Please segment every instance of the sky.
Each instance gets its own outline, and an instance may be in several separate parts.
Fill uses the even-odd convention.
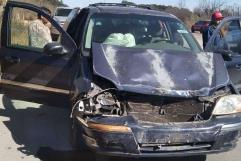
[[[88,6],[90,4],[101,2],[110,3],[119,3],[123,0],[63,0],[65,4],[69,5],[71,7],[80,7],[82,8]],[[159,4],[166,5],[177,6],[179,2],[179,0],[130,0],[128,1],[133,2],[137,4]],[[197,0],[186,0],[186,7],[190,9],[191,10],[197,6],[199,1]],[[241,0],[230,0],[226,2],[229,5],[233,5],[234,3],[239,4],[241,4]]]

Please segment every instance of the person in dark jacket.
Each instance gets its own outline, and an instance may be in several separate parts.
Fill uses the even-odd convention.
[[[216,11],[212,14],[211,21],[208,28],[205,30],[204,31],[202,35],[203,39],[203,48],[207,47],[206,46],[206,45],[211,37],[213,33],[216,29],[218,25],[224,17],[223,16],[221,12],[220,11]],[[219,38],[218,36],[215,41],[218,42],[218,39],[221,38],[221,34]]]

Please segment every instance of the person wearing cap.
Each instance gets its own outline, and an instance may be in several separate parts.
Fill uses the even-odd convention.
[[[208,28],[204,31],[202,35],[203,37],[203,48],[205,48],[207,43],[213,34],[213,33],[216,29],[219,24],[224,17],[223,16],[221,12],[220,11],[216,11],[212,14],[211,19],[211,21]],[[216,40],[218,43],[218,40],[217,39],[220,38],[221,38],[221,35],[220,33],[219,37],[220,36],[219,38],[218,36]]]

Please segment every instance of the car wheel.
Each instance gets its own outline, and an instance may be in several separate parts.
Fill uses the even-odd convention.
[[[72,120],[71,132],[71,136],[70,141],[73,148],[81,151],[87,151],[88,149],[86,145],[85,144],[82,134],[82,130],[77,123],[77,121],[74,117]]]
[[[192,33],[194,33],[196,31],[193,29],[191,29]]]

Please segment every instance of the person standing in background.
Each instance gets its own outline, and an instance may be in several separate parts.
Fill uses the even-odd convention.
[[[36,48],[42,48],[48,43],[52,42],[51,34],[50,31],[51,25],[49,21],[44,17],[40,14],[38,14],[38,19],[35,20],[31,22],[28,29],[29,35],[29,45]],[[51,11],[47,8],[45,7],[41,7],[42,10],[48,14],[51,15]]]
[[[211,37],[213,33],[223,18],[224,18],[221,12],[220,11],[216,11],[212,14],[211,19],[211,21],[208,28],[207,29],[203,31],[202,35],[203,39],[203,49],[205,49],[206,45]],[[220,37],[221,39],[221,34]]]

